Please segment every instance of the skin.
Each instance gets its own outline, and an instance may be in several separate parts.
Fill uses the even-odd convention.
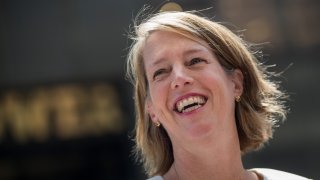
[[[161,123],[166,130],[172,142],[175,161],[170,169],[164,176],[165,180],[176,179],[258,179],[254,173],[246,171],[243,167],[241,159],[241,154],[235,119],[235,97],[241,95],[243,90],[243,76],[240,70],[236,69],[231,72],[226,72],[224,68],[220,65],[216,56],[204,42],[200,40],[201,43],[194,41],[176,33],[163,31],[156,31],[151,34],[146,41],[143,56],[147,79],[149,84],[149,93],[146,107],[152,121]],[[179,99],[188,97],[198,95],[205,97],[207,101],[202,107],[187,113],[180,113],[175,110],[175,105]]]

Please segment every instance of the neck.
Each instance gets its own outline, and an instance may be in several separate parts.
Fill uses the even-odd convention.
[[[188,180],[205,179],[209,179],[242,180],[255,179],[254,175],[244,169],[242,164],[241,157],[241,153],[240,148],[238,143],[227,143],[231,141],[222,141],[218,143],[216,141],[209,143],[205,143],[205,146],[199,144],[192,147],[207,147],[205,148],[195,148],[191,150],[177,147],[173,147],[174,151],[174,156],[175,160],[172,166],[166,175],[164,176],[166,180],[176,179],[177,180]]]
[[[241,159],[241,154],[237,155],[235,154],[231,155],[225,152],[218,153],[213,151],[214,152],[203,151],[205,152],[195,154],[191,154],[187,152],[179,152],[179,156],[178,154],[175,155],[175,159],[174,166],[176,173],[180,178],[184,180],[191,179],[233,179],[242,179],[245,171],[242,164]]]

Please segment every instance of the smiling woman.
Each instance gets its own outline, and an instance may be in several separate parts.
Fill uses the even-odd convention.
[[[256,169],[246,170],[242,164],[241,157],[244,153],[258,149],[272,137],[273,128],[277,121],[285,119],[286,110],[283,104],[286,95],[278,89],[278,85],[270,80],[265,67],[258,62],[253,53],[248,49],[249,45],[222,25],[191,13],[183,12],[164,12],[150,17],[135,27],[134,41],[128,57],[128,74],[135,88],[136,124],[136,155],[143,163],[147,174],[155,179],[256,179],[278,179],[291,177],[305,179],[302,177],[276,170]]]

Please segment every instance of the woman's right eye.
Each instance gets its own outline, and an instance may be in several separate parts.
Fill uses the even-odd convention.
[[[166,72],[166,70],[164,69],[160,69],[156,71],[155,72],[153,76],[153,79],[157,78],[157,77]]]

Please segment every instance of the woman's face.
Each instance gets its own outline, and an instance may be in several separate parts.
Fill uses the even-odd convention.
[[[235,97],[242,94],[242,73],[238,70],[227,73],[219,63],[215,54],[206,46],[204,40],[201,44],[176,33],[163,31],[155,31],[147,38],[143,54],[143,56],[147,79],[149,84],[149,98],[146,103],[146,108],[153,121],[159,121],[167,131],[173,143],[188,143],[208,139],[207,137],[225,138],[236,132],[234,107],[235,105]]]

